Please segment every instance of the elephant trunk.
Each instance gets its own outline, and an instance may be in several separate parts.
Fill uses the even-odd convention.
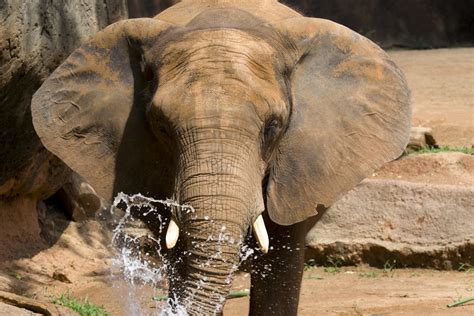
[[[193,206],[194,212],[176,215],[183,232],[181,238],[186,257],[181,282],[177,287],[181,288],[178,293],[180,303],[184,305],[189,315],[213,315],[221,311],[230,288],[233,274],[239,265],[240,259],[239,255],[243,240],[256,213],[264,208],[261,192],[261,180],[254,154],[239,145],[238,147],[233,139],[221,138],[210,141],[199,141],[193,146],[187,146],[181,155],[180,168],[181,173],[177,188],[179,202]]]
[[[220,221],[216,221],[208,224],[202,223],[196,223],[190,224],[190,237],[187,238],[187,248],[190,249],[186,262],[186,269],[185,276],[183,280],[183,291],[181,300],[187,311],[188,315],[215,315],[222,311],[226,296],[230,290],[233,272],[237,269],[240,260],[239,253],[242,240],[242,236],[241,227]],[[192,230],[201,230],[219,232],[206,237]]]

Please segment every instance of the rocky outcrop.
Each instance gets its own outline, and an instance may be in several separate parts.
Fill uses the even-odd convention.
[[[0,291],[0,315],[30,316],[37,315],[62,316],[75,316],[80,315],[68,308],[62,306],[54,305],[49,302],[41,302],[37,300],[14,294],[8,292]]]
[[[280,2],[289,6],[306,16],[318,17],[335,21],[348,27],[368,37],[383,47],[435,48],[464,45],[472,46],[474,42],[474,18],[472,12],[474,12],[474,0],[419,0],[407,1],[385,0],[282,0]],[[174,3],[180,2],[176,0],[150,0],[146,1],[130,0],[129,5],[131,17],[154,16]]]
[[[342,264],[355,264],[366,263],[376,266],[383,267],[386,262],[396,262],[397,267],[432,267],[442,269],[450,269],[474,265],[474,186],[464,186],[431,184],[382,179],[370,179],[363,182],[330,208],[326,212],[307,236],[308,251],[307,256],[320,264],[335,262]]]
[[[92,35],[112,22],[127,17],[126,0],[95,0],[75,1],[71,0],[53,1],[0,1],[0,155],[0,196],[2,201],[29,194],[44,198],[56,191],[61,186],[69,171],[62,163],[43,148],[33,128],[31,120],[30,101],[35,91],[48,76],[71,52]]]
[[[34,130],[31,120],[30,102],[33,94],[54,69],[76,48],[98,31],[113,22],[127,17],[126,0],[87,0],[79,1],[71,0],[49,1],[38,0],[24,1],[2,0],[0,4],[0,192],[0,220],[4,224],[0,230],[0,251],[3,257],[15,257],[17,246],[31,254],[45,245],[40,236],[41,230],[38,220],[37,208],[38,202],[49,197],[71,178],[71,171],[61,161],[46,150],[42,145]],[[79,198],[84,195],[76,194]]]

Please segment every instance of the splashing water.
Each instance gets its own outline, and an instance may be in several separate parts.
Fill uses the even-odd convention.
[[[127,300],[124,307],[127,315],[140,315],[151,314],[144,311],[153,301],[154,315],[186,315],[185,310],[178,306],[172,313],[170,306],[174,302],[173,298],[167,299],[168,282],[167,271],[173,268],[164,255],[159,237],[163,235],[165,222],[156,205],[161,203],[167,211],[194,212],[193,206],[182,205],[170,199],[164,200],[152,199],[141,194],[129,195],[120,192],[115,198],[109,214],[101,214],[113,225],[112,238],[111,242],[116,254],[112,261],[112,279],[115,286],[120,287],[122,279],[126,281]],[[157,225],[157,230],[153,234],[140,219],[145,217],[152,218],[153,223]],[[140,297],[139,293],[146,293],[147,298]],[[146,289],[152,289],[152,295]]]
[[[183,306],[178,304],[176,297],[167,298],[168,286],[168,275],[167,271],[172,272],[176,265],[170,263],[164,255],[159,237],[164,235],[164,220],[156,205],[161,203],[167,211],[183,212],[187,213],[196,211],[189,205],[182,205],[171,199],[161,200],[150,198],[141,194],[129,195],[120,192],[115,198],[108,217],[112,217],[113,230],[112,239],[112,245],[115,249],[116,255],[112,262],[112,279],[114,284],[120,284],[119,280],[125,280],[128,294],[125,309],[127,315],[187,315],[185,307],[193,302],[193,297],[199,288],[195,289]],[[212,260],[222,256],[222,244],[238,244],[241,250],[239,254],[240,258],[239,263],[232,266],[231,270],[226,279],[226,284],[231,284],[233,274],[239,267],[241,262],[253,255],[255,251],[243,243],[244,236],[240,236],[239,240],[235,240],[225,231],[227,227],[223,226],[218,236],[209,236],[207,241],[217,239],[219,247],[202,266],[209,266]],[[139,218],[143,218],[144,216],[151,217],[154,224],[158,225],[154,235]],[[151,291],[145,291],[144,287],[152,288],[153,302],[150,296],[146,298],[140,297],[138,293],[146,293]],[[220,305],[216,306],[216,312],[220,309],[226,298],[221,296]],[[145,308],[149,309],[152,301],[154,305],[152,308],[157,312],[144,312]],[[204,287],[208,280],[204,277],[200,282],[200,287]]]

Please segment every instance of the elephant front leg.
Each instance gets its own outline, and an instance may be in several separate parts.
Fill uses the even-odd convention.
[[[297,315],[299,297],[303,271],[304,267],[304,256],[305,238],[308,226],[308,222],[303,222],[288,226],[282,226],[274,224],[269,224],[270,251],[265,255],[259,255],[253,262],[251,276],[250,315]]]

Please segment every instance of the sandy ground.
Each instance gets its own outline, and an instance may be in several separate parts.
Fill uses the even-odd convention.
[[[371,178],[380,179],[394,179],[417,183],[438,184],[442,184],[461,186],[474,186],[474,156],[457,152],[434,153],[405,156],[395,161],[390,162],[372,174]]]
[[[435,138],[440,145],[462,146],[471,147],[474,143],[474,48],[457,48],[455,49],[446,49],[411,51],[392,51],[388,53],[405,73],[410,88],[412,92],[413,108],[413,126],[431,127]]]
[[[474,284],[474,272],[452,272],[415,269],[406,269],[384,270],[365,267],[344,267],[337,273],[325,272],[325,268],[312,268],[305,272],[303,280],[302,292],[300,298],[299,315],[440,315],[474,315],[474,303],[460,307],[448,309],[446,305],[460,298],[465,298],[473,296]],[[248,298],[239,298],[227,301],[226,309],[227,315],[248,315]]]
[[[53,296],[70,290],[75,297],[89,297],[92,302],[104,306],[113,315],[132,315],[132,302],[141,301],[146,308],[144,315],[157,312],[157,305],[150,299],[158,294],[149,288],[139,288],[136,297],[129,296],[126,283],[111,277],[110,269],[112,254],[107,246],[111,237],[96,222],[70,223],[56,216],[43,224],[51,231],[47,237],[50,241],[33,246],[29,244],[22,248],[15,248],[13,257],[11,252],[4,252],[10,259],[0,257],[0,290],[10,291],[42,301],[49,301]],[[474,296],[474,271],[442,271],[410,269],[383,270],[366,267],[345,267],[336,273],[326,272],[323,267],[309,269],[305,272],[300,303],[300,315],[474,315],[474,302],[448,310],[446,305],[458,299]],[[423,51],[393,51],[389,53],[405,72],[413,94],[414,106],[413,119],[414,125],[431,127],[436,140],[442,145],[471,147],[473,143],[474,127],[474,49],[470,48]],[[371,176],[378,178],[387,178],[436,184],[474,185],[474,156],[458,154],[437,154],[405,157],[385,166]],[[225,315],[246,315],[248,311],[248,297],[228,300],[225,310]],[[232,285],[236,289],[249,288],[249,280],[245,273],[240,273]],[[29,220],[20,219],[23,223]]]
[[[308,267],[304,274],[300,304],[299,315],[474,315],[474,303],[449,309],[445,306],[457,300],[474,296],[474,269],[466,267],[460,271],[441,271],[422,269],[391,269],[389,265],[384,269],[377,269],[365,266],[336,268],[330,267]],[[107,235],[95,221],[86,223],[70,223],[55,245],[38,253],[32,257],[0,263],[0,290],[9,291],[45,302],[50,301],[52,297],[70,291],[74,297],[81,298],[88,297],[91,302],[103,306],[113,315],[133,315],[133,305],[140,301],[142,315],[158,314],[161,304],[153,301],[152,297],[165,293],[145,286],[132,287],[117,277],[113,277],[110,270],[112,254],[107,247]],[[229,299],[225,307],[225,315],[248,315],[248,297]],[[233,283],[233,290],[248,290],[250,281],[247,273],[239,272]],[[57,277],[60,273],[65,277]]]

